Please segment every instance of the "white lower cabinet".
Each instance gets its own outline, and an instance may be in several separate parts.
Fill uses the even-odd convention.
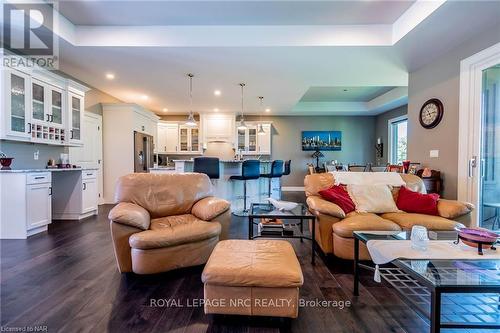
[[[26,191],[27,211],[27,230],[31,230],[39,227],[47,225],[51,223],[51,183],[46,183],[44,184],[39,184],[27,185]]]
[[[98,210],[98,195],[97,170],[85,170],[77,172],[57,172],[53,176],[52,218],[55,220],[79,220],[97,214]]]
[[[47,225],[51,223],[51,172],[37,172],[35,173],[4,173],[0,174],[0,239],[25,239],[29,236],[47,230]]]
[[[86,214],[90,212],[97,211],[98,205],[98,191],[97,178],[93,178],[89,179],[82,179],[83,186],[82,193],[82,214]]]

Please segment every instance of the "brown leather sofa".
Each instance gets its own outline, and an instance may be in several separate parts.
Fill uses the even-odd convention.
[[[316,239],[320,247],[325,254],[333,254],[337,257],[345,259],[353,259],[354,249],[353,231],[377,230],[388,231],[411,230],[413,225],[422,225],[431,230],[453,230],[456,226],[469,225],[471,212],[474,208],[472,204],[451,200],[439,199],[438,204],[438,210],[439,216],[435,216],[402,212],[381,214],[351,212],[347,216],[338,205],[322,199],[318,192],[331,187],[334,183],[333,173],[306,175],[304,182],[308,208],[317,217],[316,228]],[[425,188],[422,179],[414,175],[406,174],[400,174],[405,182],[407,187],[414,191],[425,193]],[[360,259],[366,260],[371,259],[366,248],[362,243],[360,249]],[[399,188],[395,187],[392,192],[396,201]]]
[[[109,213],[110,225],[115,255],[120,272],[133,272],[139,274],[149,274],[167,271],[178,268],[203,264],[207,261],[213,249],[219,240],[227,238],[231,219],[230,206],[229,201],[212,197],[212,185],[207,175],[196,173],[174,174],[156,174],[138,173],[121,177],[117,184],[115,198],[118,203]]]

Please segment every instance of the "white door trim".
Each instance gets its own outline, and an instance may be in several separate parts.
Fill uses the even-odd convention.
[[[483,103],[482,98],[482,71],[494,65],[500,63],[500,43],[498,43],[461,61],[460,66],[459,124],[458,153],[458,182],[457,187],[459,200],[471,202],[477,206],[479,202],[479,183],[475,178],[478,174],[480,159],[481,131],[481,112]],[[477,225],[478,219],[477,209],[473,211],[472,220],[472,225]],[[474,168],[471,160],[475,158],[476,164]]]
[[[388,140],[387,144],[388,154],[388,162],[389,164],[393,164],[393,155],[394,153],[392,148],[393,138],[393,131],[392,124],[399,121],[408,120],[408,115],[402,115],[388,120]]]

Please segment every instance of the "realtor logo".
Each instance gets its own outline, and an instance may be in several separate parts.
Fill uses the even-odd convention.
[[[3,4],[3,32],[2,47],[7,50],[3,64],[11,67],[26,66],[31,67],[36,66],[54,69],[57,62],[58,38],[54,33],[54,4],[46,2],[36,2],[36,0],[31,2],[15,1],[11,1]]]

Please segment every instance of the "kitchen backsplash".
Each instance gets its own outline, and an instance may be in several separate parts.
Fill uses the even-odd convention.
[[[68,149],[65,147],[48,145],[8,141],[0,141],[0,150],[9,157],[15,157],[11,166],[12,169],[44,168],[45,168],[49,159],[53,159],[58,162],[61,153],[67,153]],[[38,150],[38,160],[34,160],[34,155]]]

